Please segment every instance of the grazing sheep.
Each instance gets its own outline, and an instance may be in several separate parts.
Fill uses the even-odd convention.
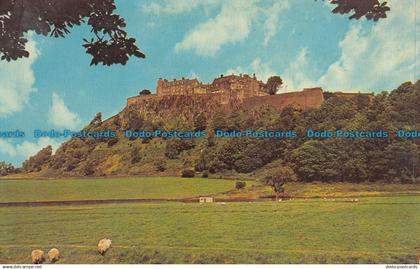
[[[355,198],[356,199],[352,199],[352,202],[359,202],[359,199]]]
[[[58,249],[54,248],[53,248],[49,250],[48,254],[48,258],[51,263],[54,263],[58,261],[60,257],[60,253]]]
[[[101,240],[100,240],[98,244],[98,250],[99,254],[103,255],[108,251],[111,246],[111,240],[106,238]]]
[[[44,252],[42,250],[36,249],[38,250],[33,250],[31,254],[32,262],[35,264],[41,264],[45,261]]]

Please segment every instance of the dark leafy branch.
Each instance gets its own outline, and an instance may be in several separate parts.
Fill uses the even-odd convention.
[[[377,21],[382,18],[387,18],[387,13],[391,9],[387,6],[387,2],[381,2],[378,0],[330,0],[330,2],[336,6],[332,11],[333,13],[346,14],[353,13],[348,19],[359,19],[366,16],[366,19],[371,20]]]
[[[104,65],[121,64],[125,65],[131,56],[145,58],[145,56],[136,45],[136,40],[128,36],[125,30],[126,24],[124,18],[115,13],[116,7],[114,0],[2,0],[0,3],[0,51],[1,59],[9,61],[16,60],[23,57],[29,57],[29,52],[24,48],[29,40],[25,37],[28,32],[33,31],[37,34],[47,36],[51,36],[57,38],[63,37],[70,33],[71,28],[86,23],[90,26],[94,37],[89,40],[84,38],[86,52],[92,55],[91,65],[103,64]]]

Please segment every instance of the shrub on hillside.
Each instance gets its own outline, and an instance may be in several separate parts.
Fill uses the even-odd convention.
[[[186,169],[185,168],[182,172],[181,176],[187,178],[191,178],[195,176],[195,174],[194,170]]]
[[[272,187],[272,188],[276,195],[276,200],[278,200],[279,195],[285,191],[285,185],[288,181],[289,182],[297,181],[297,177],[292,168],[288,166],[281,166],[283,167],[279,167],[270,175],[265,177],[262,181],[265,185]]]
[[[159,158],[155,160],[154,163],[155,170],[159,172],[162,172],[166,170],[167,166],[166,160],[163,158]]]
[[[26,172],[36,172],[40,171],[43,165],[48,163],[50,161],[52,154],[52,147],[49,145],[38,152],[38,153],[31,157],[23,163],[23,170]]]
[[[235,184],[235,188],[239,190],[240,189],[242,189],[246,187],[246,182],[242,181],[237,181]]]
[[[140,148],[136,146],[131,150],[131,164],[135,164],[140,162],[142,158],[140,151]]]

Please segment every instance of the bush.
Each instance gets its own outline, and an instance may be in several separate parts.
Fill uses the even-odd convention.
[[[202,172],[202,177],[204,178],[208,178],[209,176],[209,171],[206,170]]]
[[[185,160],[183,164],[184,167],[191,167],[192,166],[192,162],[189,160]]]
[[[159,158],[154,161],[154,166],[156,171],[161,172],[165,171],[167,167],[166,159],[162,158]]]
[[[151,91],[146,89],[144,89],[138,93],[140,94],[138,95],[150,95],[151,93]]]
[[[240,189],[242,189],[246,187],[246,182],[242,181],[237,181],[235,184],[235,188],[239,190]]]
[[[170,159],[176,159],[178,158],[180,153],[186,150],[192,149],[194,147],[194,143],[192,139],[171,139],[166,145],[165,152],[165,156]]]
[[[131,150],[131,164],[135,164],[140,162],[142,158],[140,151],[140,148],[136,146]]]
[[[194,170],[186,169],[185,168],[182,172],[181,176],[185,178],[191,178],[195,176],[195,174]]]
[[[95,161],[89,160],[87,161],[86,161],[82,167],[82,172],[84,176],[90,176],[94,174],[95,172],[95,168],[97,164],[96,165]]]
[[[274,171],[273,171],[271,175],[266,176],[262,181],[265,185],[272,187],[273,190],[276,194],[276,200],[278,200],[279,193],[281,193],[285,191],[285,185],[288,181],[289,182],[297,181],[297,177],[292,168],[288,166],[281,166],[283,167],[279,167]]]

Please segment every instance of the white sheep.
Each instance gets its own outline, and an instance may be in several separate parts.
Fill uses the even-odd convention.
[[[48,258],[51,263],[54,263],[58,261],[60,257],[60,253],[58,249],[57,248],[53,248],[49,250],[48,254]]]
[[[101,240],[100,240],[98,244],[98,250],[99,254],[103,255],[108,251],[111,246],[111,240],[106,238]]]
[[[44,252],[42,250],[36,249],[38,250],[33,250],[31,253],[32,262],[35,264],[41,264],[45,261]]]

